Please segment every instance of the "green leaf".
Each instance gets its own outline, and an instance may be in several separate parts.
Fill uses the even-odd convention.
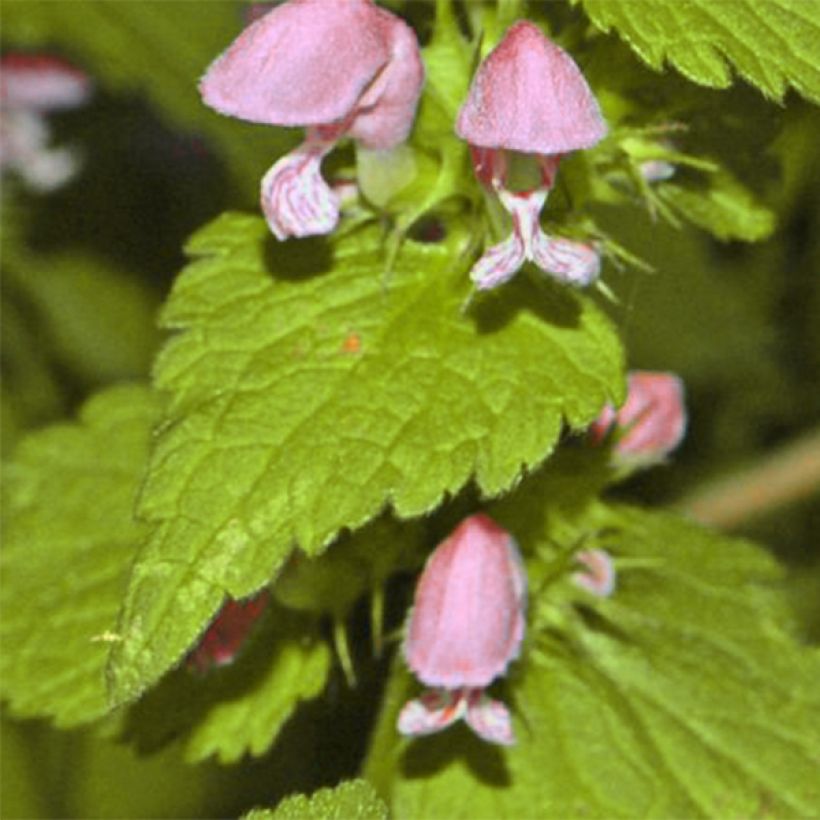
[[[462,726],[431,738],[409,741],[397,738],[396,712],[419,688],[402,669],[394,677],[364,773],[388,801],[395,817],[529,817],[534,805],[544,817],[647,817],[814,816],[820,797],[815,774],[820,735],[814,716],[820,704],[815,682],[820,668],[817,652],[798,646],[787,630],[790,623],[780,585],[782,573],[763,550],[747,542],[726,538],[672,516],[596,502],[585,485],[593,481],[580,456],[564,460],[560,473],[551,461],[540,478],[526,484],[490,511],[515,534],[528,556],[532,612],[523,655],[497,693],[514,709],[518,745],[506,751],[483,743]],[[569,548],[603,546],[614,556],[619,583],[611,599],[598,599],[572,585]]]
[[[65,411],[65,398],[51,361],[39,343],[38,335],[23,300],[13,293],[5,279],[2,297],[2,314],[3,320],[0,324],[0,345],[3,351],[2,366],[2,436],[0,440],[4,455],[13,451],[13,446],[26,429],[48,422],[60,417]]]
[[[582,0],[585,11],[596,26],[607,33],[613,26],[638,55],[654,69],[661,70],[666,59],[691,81],[714,88],[726,88],[732,83],[732,77],[727,61],[747,80],[769,97],[780,101],[790,86],[808,99],[820,103],[820,69],[817,62],[817,44],[820,37],[820,4],[803,0],[720,0],[630,0],[626,3],[607,0]]]
[[[4,244],[4,282],[23,295],[35,313],[41,336],[41,347],[48,347],[52,356],[86,383],[99,384],[121,379],[147,376],[151,360],[160,339],[155,325],[156,297],[140,280],[93,254],[80,252],[39,254],[29,251],[13,242]]]
[[[422,50],[425,72],[425,86],[415,121],[410,145],[404,145],[392,152],[367,151],[357,146],[357,177],[364,195],[376,205],[386,205],[399,212],[396,222],[396,238],[400,237],[419,218],[457,196],[468,198],[477,196],[478,188],[472,177],[467,144],[455,136],[454,125],[459,107],[466,97],[474,65],[475,47],[468,43],[460,32],[451,0],[436,0],[436,18],[432,39]]]
[[[235,170],[249,181],[258,179],[289,137],[284,130],[256,127],[218,115],[201,102],[197,88],[198,81],[209,65],[239,33],[243,24],[242,13],[245,5],[234,0],[214,0],[200,5],[186,0],[165,0],[161,3],[106,0],[73,0],[69,4],[47,0],[10,0],[4,6],[4,41],[28,48],[64,48],[67,57],[78,62],[107,88],[131,92],[147,93],[171,121],[196,129],[216,141]]]
[[[709,176],[707,186],[696,186],[673,182],[661,183],[656,189],[657,197],[686,219],[701,228],[708,231],[721,240],[740,240],[752,242],[764,239],[771,235],[776,225],[775,214],[756,200],[750,191],[726,172],[719,172]]]
[[[132,519],[132,508],[147,453],[151,429],[160,412],[155,396],[142,386],[113,388],[87,402],[77,423],[56,425],[24,438],[5,472],[5,530],[0,591],[2,606],[0,673],[3,695],[17,716],[50,716],[62,727],[91,721],[107,711],[104,669],[107,653],[130,566],[144,529]]]
[[[222,764],[238,763],[245,754],[259,756],[268,752],[284,725],[302,701],[314,698],[324,689],[332,660],[330,648],[320,636],[317,620],[270,606],[259,629],[253,632],[231,664],[199,674],[185,666],[170,675],[130,709],[123,732],[143,750],[152,751],[167,742],[168,737],[181,738],[185,757],[189,762],[200,762],[214,755]]]
[[[376,230],[360,231],[329,246],[323,242],[288,244],[286,254],[271,240],[263,220],[227,214],[194,237],[188,252],[200,257],[180,276],[164,315],[165,326],[183,330],[163,351],[156,369],[157,385],[171,393],[171,422],[158,437],[140,509],[154,526],[151,538],[135,564],[121,624],[126,639],[112,651],[113,694],[117,701],[133,698],[177,660],[219,604],[225,591],[237,598],[248,595],[271,578],[296,544],[313,556],[323,549],[342,527],[358,528],[390,502],[401,518],[423,514],[474,477],[485,495],[499,494],[551,453],[565,419],[576,428],[590,423],[606,400],[620,397],[622,374],[621,348],[610,323],[588,298],[547,283],[534,288],[523,275],[501,293],[461,312],[470,285],[458,259],[460,236],[440,245],[404,244],[389,281],[384,278],[383,256]]]
[[[286,797],[274,810],[262,809],[255,809],[243,816],[243,820],[385,820],[388,816],[387,807],[365,780],[354,780],[342,783],[336,787],[321,789],[309,796],[299,794]]]

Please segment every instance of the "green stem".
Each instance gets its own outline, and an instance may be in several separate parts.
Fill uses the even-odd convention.
[[[333,625],[333,634],[334,646],[347,683],[350,688],[355,688],[357,681],[353,664],[344,620],[338,616],[334,616]]]

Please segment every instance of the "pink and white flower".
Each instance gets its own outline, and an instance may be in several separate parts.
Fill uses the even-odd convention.
[[[75,175],[80,166],[80,156],[69,147],[50,148],[51,132],[47,117],[50,112],[78,107],[87,101],[91,92],[91,83],[87,75],[60,59],[49,54],[32,54],[12,52],[0,57],[0,106],[2,113],[0,120],[0,171],[11,171],[17,174],[30,189],[40,192],[51,192],[61,187]]]
[[[478,69],[456,125],[456,133],[470,144],[475,172],[479,180],[496,194],[513,219],[513,235],[487,250],[470,273],[479,290],[493,288],[511,279],[528,259],[557,280],[581,287],[593,283],[600,271],[600,255],[594,246],[544,234],[540,226],[540,216],[564,153],[593,146],[603,138],[607,129],[596,101],[577,65],[566,52],[546,38],[537,26],[527,20],[515,23]],[[510,191],[508,165],[512,151],[533,157],[541,180],[534,188],[522,191]]]
[[[331,233],[339,221],[340,194],[326,183],[321,174],[321,162],[341,139],[349,136],[371,150],[391,149],[405,140],[410,132],[424,77],[417,39],[412,29],[396,16],[378,7],[370,0],[289,0],[251,24],[209,68],[199,86],[204,103],[224,114],[257,123],[307,128],[306,141],[271,167],[262,180],[261,205],[272,232],[279,239]]]
[[[628,390],[626,402],[619,410],[608,404],[588,430],[588,439],[593,444],[599,444],[609,435],[614,436],[613,459],[616,465],[629,468],[647,466],[661,461],[681,443],[686,432],[687,417],[684,399],[684,384],[676,374],[650,371],[631,371],[628,375]]]
[[[575,557],[577,562],[584,568],[572,574],[572,580],[577,586],[598,597],[610,597],[615,590],[617,574],[612,557],[607,551],[599,548],[593,548],[579,551]]]
[[[404,706],[398,720],[399,731],[410,736],[431,734],[462,718],[480,737],[491,742],[508,745],[514,742],[510,715],[505,705],[486,696],[484,690],[492,681],[506,673],[509,663],[518,657],[525,630],[527,577],[515,542],[510,534],[484,514],[476,514],[466,519],[430,556],[418,583],[403,648],[404,657],[409,667],[421,682],[433,688]]]

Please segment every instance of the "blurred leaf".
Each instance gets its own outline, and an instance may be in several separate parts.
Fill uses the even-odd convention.
[[[46,809],[43,792],[40,784],[42,776],[42,766],[35,766],[36,761],[30,752],[24,726],[3,716],[0,720],[0,748],[2,748],[2,766],[0,766],[0,791],[2,795],[2,814],[4,818],[36,818],[46,816]]]
[[[309,796],[298,794],[286,798],[274,809],[255,809],[244,816],[243,820],[387,820],[388,815],[387,808],[368,783],[362,779],[341,783],[338,787],[321,789]]]
[[[670,182],[663,183],[656,188],[658,197],[686,219],[723,241],[738,240],[753,242],[767,238],[775,228],[775,214],[755,199],[751,192],[724,171],[708,176],[707,187],[703,188]]]
[[[145,387],[116,387],[92,399],[83,409],[78,422],[51,427],[24,438],[5,472],[5,527],[0,592],[3,615],[0,631],[4,650],[0,659],[1,692],[16,716],[50,716],[60,726],[72,726],[93,720],[107,711],[104,670],[108,647],[136,546],[145,530],[132,519],[132,508],[147,453],[149,437],[159,410],[157,399]]]
[[[4,39],[16,47],[52,49],[62,47],[70,59],[75,60],[102,84],[111,89],[146,93],[162,109],[169,120],[190,128],[196,128],[217,142],[234,170],[248,182],[258,180],[281,146],[289,140],[283,130],[256,127],[218,115],[201,102],[197,88],[198,81],[209,65],[239,33],[244,23],[242,14],[245,4],[230,0],[212,0],[202,4],[181,0],[164,0],[160,3],[111,0],[77,0],[67,3],[44,0],[10,0],[4,6]]]
[[[820,103],[820,70],[816,61],[817,44],[820,37],[820,5],[802,0],[766,0],[765,4],[750,0],[723,0],[717,3],[707,0],[631,0],[617,3],[610,0],[581,0],[585,11],[596,26],[606,32],[614,27],[640,57],[654,69],[661,70],[666,59],[692,82],[716,88],[726,88],[733,82],[727,60],[743,77],[772,99],[781,100],[790,86],[809,99]]]
[[[85,384],[98,385],[118,379],[147,376],[151,359],[158,345],[159,337],[154,318],[157,305],[157,296],[136,278],[90,254],[78,252],[39,254],[8,243],[4,247],[4,267],[6,283],[22,294],[35,312],[42,339],[40,345],[48,348],[51,356]]]
[[[518,746],[505,750],[484,744],[461,727],[436,737],[411,741],[399,739],[395,726],[397,710],[415,688],[402,669],[394,677],[365,771],[397,817],[528,817],[535,805],[543,816],[567,817],[776,816],[813,816],[820,798],[815,774],[820,731],[812,716],[820,705],[815,683],[820,664],[818,654],[798,646],[788,632],[791,620],[781,588],[782,572],[763,550],[748,542],[722,537],[672,516],[596,502],[585,486],[582,453],[548,464],[543,473],[489,511],[514,533],[527,554],[533,605],[524,655],[504,687],[517,712]],[[565,550],[593,542],[609,550],[618,569],[618,585],[611,599],[596,598],[573,586]]]
[[[172,394],[171,421],[159,437],[141,503],[141,513],[155,524],[151,538],[134,567],[121,626],[126,639],[112,650],[114,699],[130,700],[178,660],[227,593],[237,598],[251,594],[279,569],[295,545],[314,556],[344,527],[359,527],[390,502],[402,518],[424,513],[474,477],[485,494],[498,494],[551,453],[565,418],[574,428],[586,425],[609,397],[618,398],[622,387],[621,349],[608,321],[587,297],[547,284],[535,290],[523,278],[467,315],[461,309],[470,283],[453,261],[455,246],[404,244],[390,283],[384,281],[382,249],[374,229],[326,243],[274,245],[262,219],[226,214],[192,239],[188,251],[197,258],[180,277],[163,316],[166,326],[183,330],[164,349],[156,369],[157,384]]]
[[[49,357],[43,349],[38,337],[36,324],[32,321],[29,312],[19,298],[14,298],[8,288],[3,288],[2,313],[3,320],[0,324],[0,345],[2,352],[2,434],[1,440],[4,456],[11,453],[16,442],[26,429],[52,421],[64,413],[66,398]]]

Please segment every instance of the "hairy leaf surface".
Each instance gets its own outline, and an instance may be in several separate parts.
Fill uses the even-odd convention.
[[[321,789],[309,796],[298,794],[285,798],[274,810],[254,809],[245,816],[242,820],[385,820],[388,816],[387,807],[365,780],[355,780],[342,783],[334,788]]]
[[[583,6],[593,23],[604,32],[614,28],[645,62],[660,71],[666,59],[689,80],[714,88],[726,88],[733,82],[729,64],[743,77],[770,97],[780,101],[790,86],[811,101],[820,102],[820,69],[817,62],[817,44],[820,37],[820,4],[803,0],[720,0],[630,0],[626,3],[607,0],[582,0]]]
[[[135,566],[124,613],[125,642],[114,650],[113,680],[117,699],[133,697],[177,660],[227,592],[237,598],[249,594],[272,577],[296,544],[311,555],[321,551],[342,527],[358,528],[390,502],[401,517],[419,516],[474,477],[484,494],[497,495],[552,451],[564,420],[578,428],[590,422],[607,398],[620,396],[622,374],[621,347],[608,320],[587,298],[551,285],[532,286],[524,275],[504,292],[461,310],[469,288],[459,257],[459,236],[439,245],[405,244],[388,279],[378,234],[373,228],[327,243],[275,245],[261,219],[227,214],[197,235],[188,248],[197,259],[180,277],[163,316],[166,326],[183,330],[165,348],[156,368],[157,384],[171,394],[171,422],[158,438],[140,508],[155,529]]]

